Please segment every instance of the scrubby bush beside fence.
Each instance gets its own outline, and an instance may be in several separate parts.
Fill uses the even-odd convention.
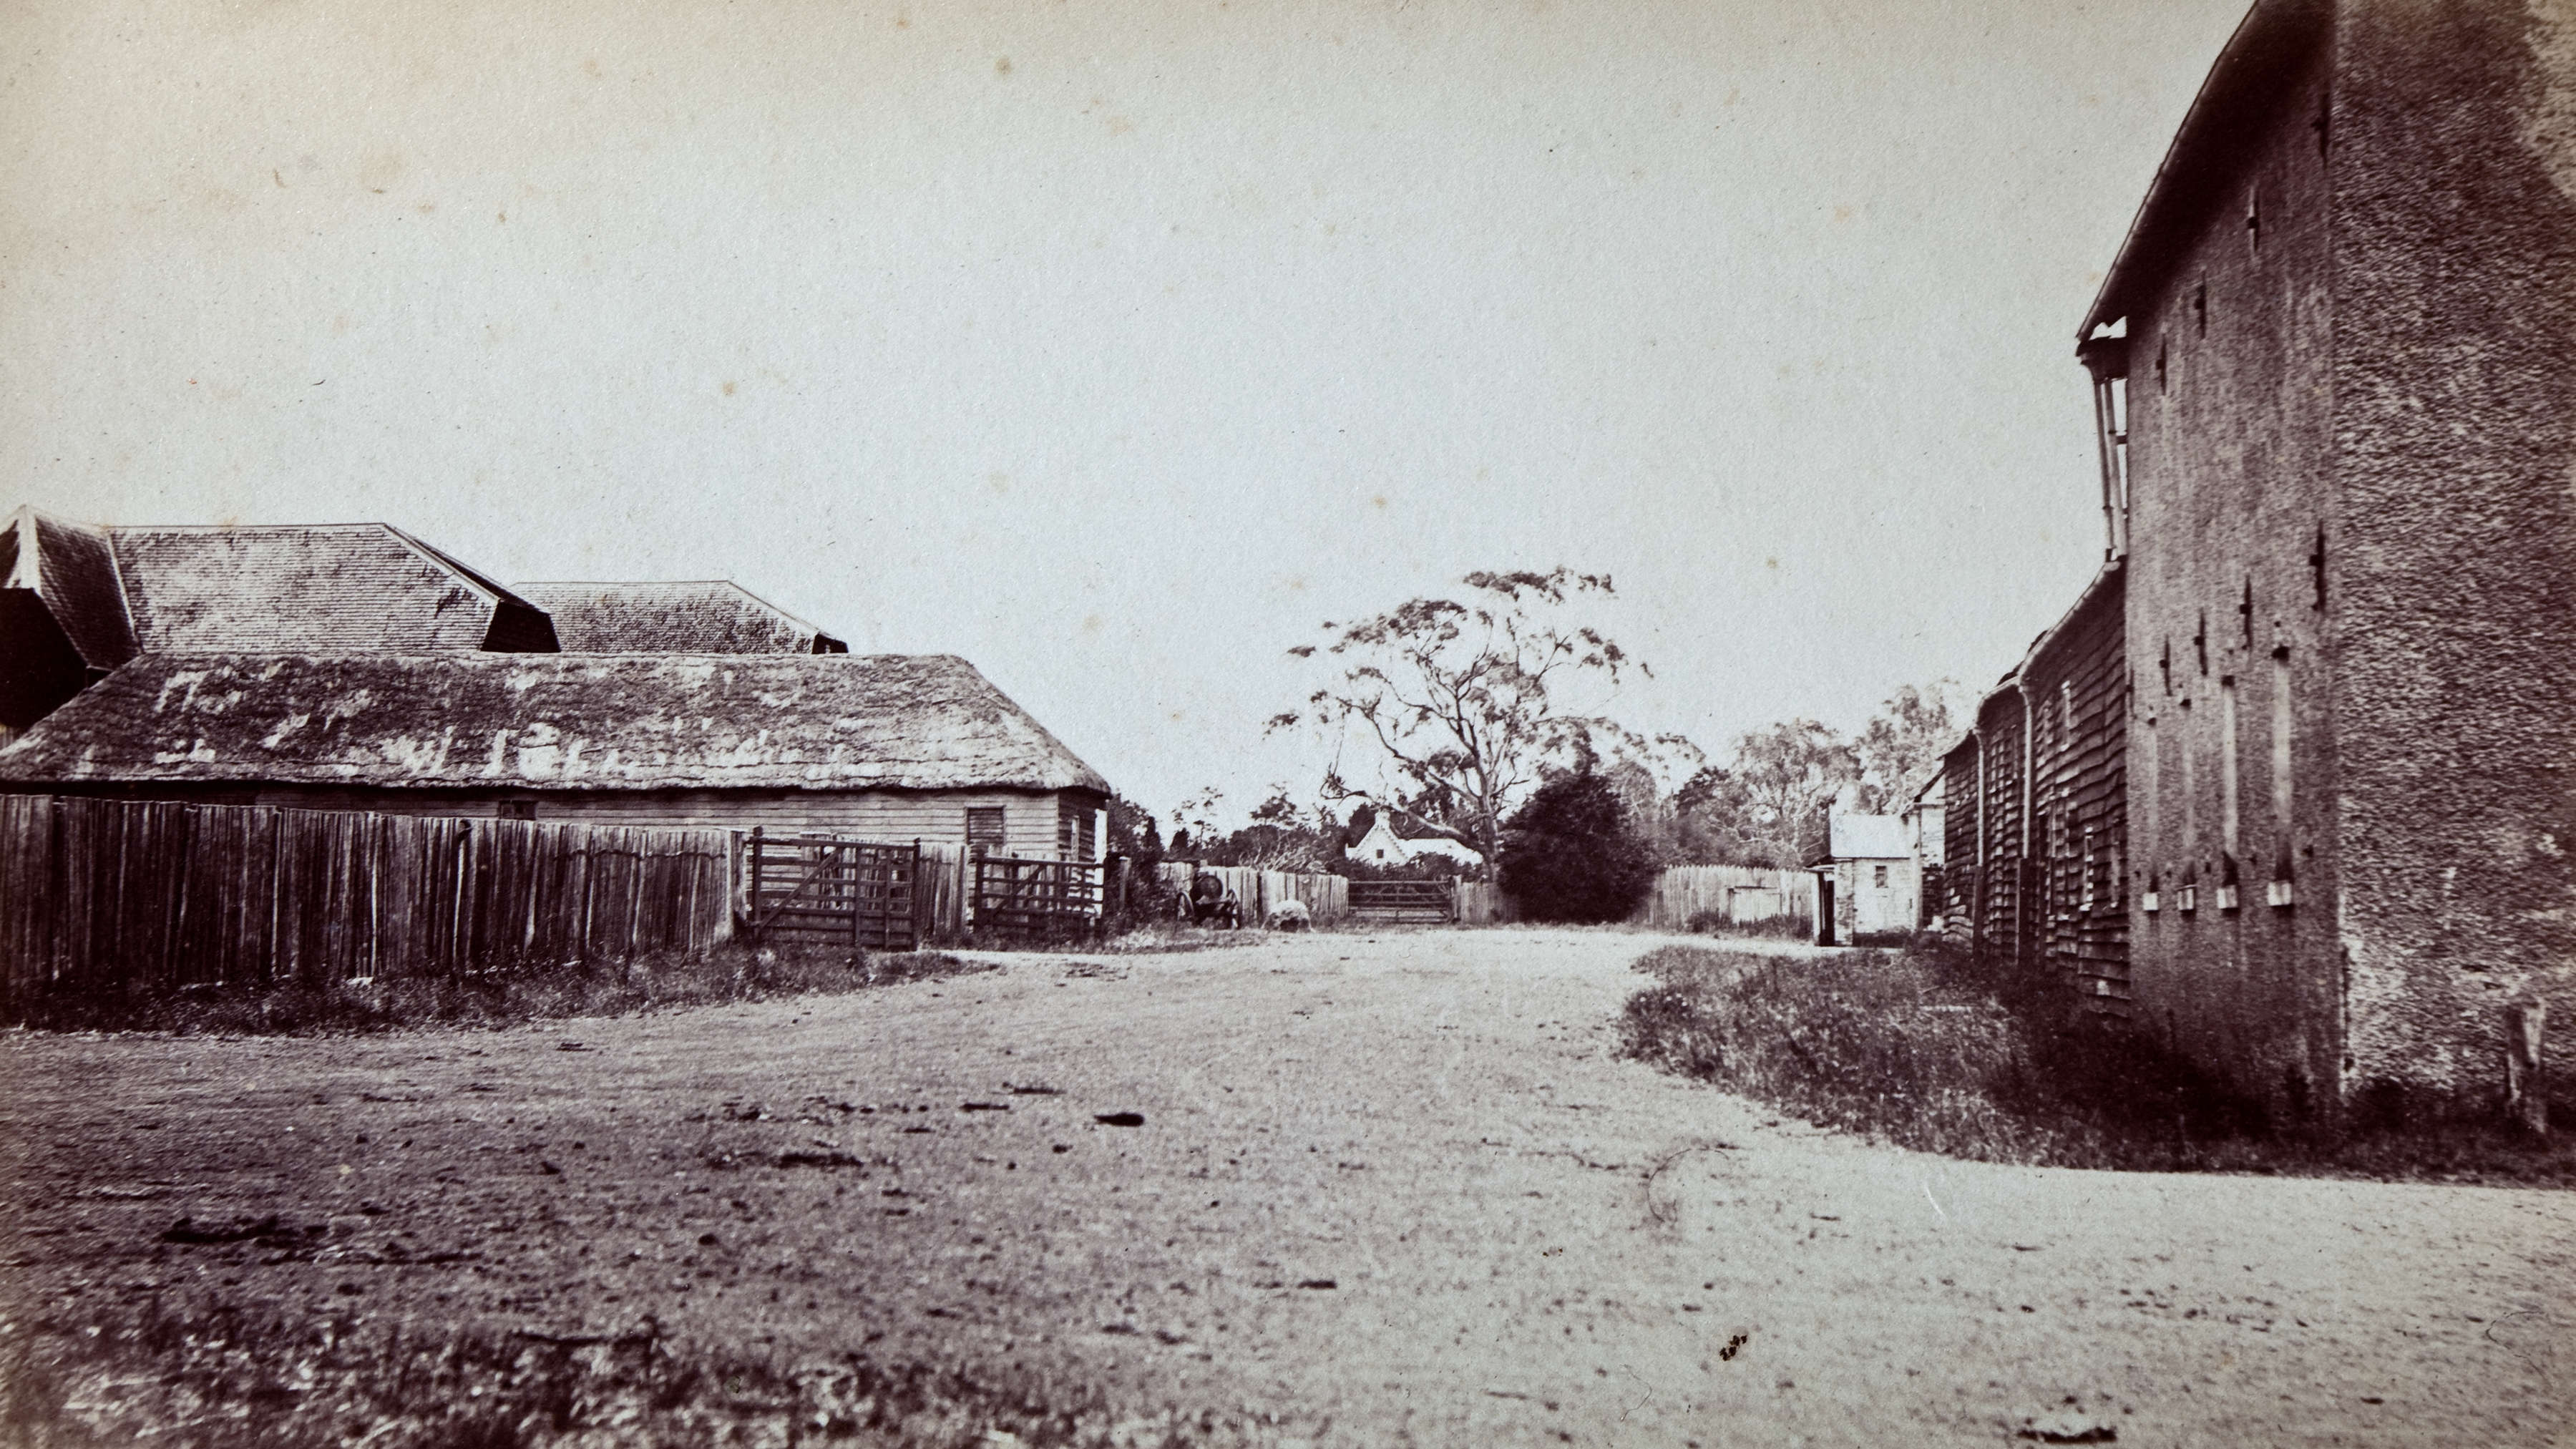
[[[1637,966],[1658,981],[1629,1000],[1622,1020],[1625,1053],[1821,1124],[1920,1150],[1995,1162],[2151,1170],[2313,1171],[2401,1177],[2449,1176],[2576,1185],[2576,1144],[2525,1143],[2487,1122],[2446,1121],[2332,1138],[2275,1130],[2259,1106],[2117,1019],[2070,1012],[2066,993],[2038,971],[1974,961],[1927,948],[1795,958],[1713,948],[1670,946],[1648,953]]]
[[[297,1035],[379,1031],[428,1026],[503,1027],[544,1019],[628,1015],[655,1009],[744,1002],[797,995],[831,994],[992,968],[936,952],[862,952],[806,946],[757,949],[736,941],[705,952],[665,951],[622,962],[571,962],[552,969],[464,977],[292,980],[275,984],[238,982],[159,993],[111,994],[67,987],[23,993],[11,1002],[18,1024],[47,1030],[136,1030],[219,1035]]]

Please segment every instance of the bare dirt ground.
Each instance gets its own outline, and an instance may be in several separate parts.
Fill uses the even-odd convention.
[[[2553,1444],[2576,1424],[2576,1196],[2485,1188],[2036,1170],[1944,1161],[1821,1134],[1615,1056],[1615,1019],[1652,937],[1505,930],[1289,937],[1250,949],[1092,961],[1013,956],[996,973],[827,997],[515,1030],[308,1040],[0,1038],[0,1290],[11,1313],[64,1314],[153,1295],[568,1333],[621,1331],[649,1313],[675,1341],[821,1358],[844,1351],[1097,1385],[1123,1404],[1215,1409],[1335,1444],[1999,1443],[2031,1416],[2071,1410],[2130,1444]],[[279,1230],[231,1242],[165,1242],[182,1217],[207,1238],[274,1215]]]

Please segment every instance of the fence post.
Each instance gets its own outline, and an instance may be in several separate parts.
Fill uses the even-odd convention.
[[[844,846],[850,862],[850,954],[859,954],[869,948],[860,933],[868,922],[868,860],[858,852],[858,846]]]
[[[2545,1136],[2547,1127],[2547,1106],[2541,1073],[2541,1042],[2546,1013],[2545,1005],[2535,1001],[2508,1006],[2506,1020],[2506,1094],[2508,1114],[2515,1125],[2535,1137]]]
[[[764,827],[755,826],[749,836],[748,868],[745,895],[749,943],[756,951],[762,944],[762,928],[759,911],[759,899],[763,871]]]

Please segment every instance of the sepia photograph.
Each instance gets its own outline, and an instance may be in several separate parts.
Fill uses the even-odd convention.
[[[1372,1449],[1376,1446],[2576,1446],[2576,0],[0,0],[0,1449]]]

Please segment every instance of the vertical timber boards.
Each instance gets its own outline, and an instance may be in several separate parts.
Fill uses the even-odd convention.
[[[0,796],[0,1006],[39,988],[142,995],[196,986],[452,976],[712,946],[729,928],[730,839],[725,831],[657,829],[31,796]]]

